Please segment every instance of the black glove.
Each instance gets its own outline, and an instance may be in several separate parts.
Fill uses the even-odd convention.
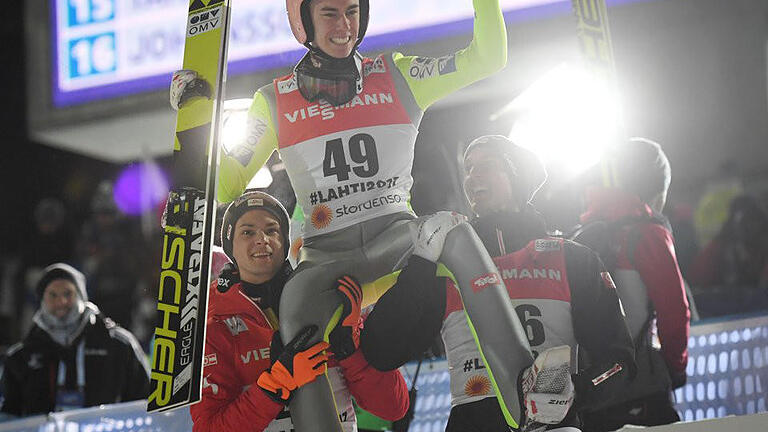
[[[240,282],[239,271],[235,265],[231,263],[226,263],[223,267],[218,277],[217,282],[217,288],[220,292],[224,293],[228,291],[231,287]]]

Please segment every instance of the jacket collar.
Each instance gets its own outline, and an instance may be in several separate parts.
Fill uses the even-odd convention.
[[[651,218],[654,214],[650,206],[635,195],[616,188],[593,188],[587,191],[586,205],[587,210],[579,217],[582,224],[598,220],[610,222],[633,217],[644,217]]]
[[[531,205],[519,211],[502,210],[483,217],[478,217],[473,220],[472,224],[483,243],[491,256],[501,256],[503,252],[510,253],[523,248],[533,239],[545,237],[547,235],[545,222],[543,218]]]
[[[212,288],[209,292],[210,298],[210,310],[209,315],[234,315],[239,314],[257,316],[262,314],[253,310],[254,306],[260,311],[271,309],[278,315],[279,300],[284,286],[293,271],[287,260],[273,279],[261,284],[253,284],[245,282],[238,282],[225,292],[220,292],[216,287],[216,281],[212,284]]]

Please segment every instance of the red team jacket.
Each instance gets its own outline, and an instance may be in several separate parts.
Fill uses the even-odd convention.
[[[618,231],[613,241],[619,245],[616,269],[613,274],[620,292],[633,338],[638,338],[639,326],[649,315],[648,300],[655,314],[662,354],[671,373],[684,376],[688,359],[687,342],[689,332],[690,314],[683,279],[677,262],[672,234],[666,227],[656,223],[649,222],[635,224]],[[602,189],[593,191],[588,198],[588,209],[581,217],[581,223],[587,223],[598,220],[609,222],[617,221],[631,217],[646,217],[650,220],[653,213],[649,206],[636,197],[617,190]],[[629,252],[630,229],[634,230],[633,250]]]
[[[202,401],[190,408],[195,431],[292,431],[289,414],[283,405],[272,400],[255,384],[260,374],[270,366],[270,345],[275,329],[270,321],[275,321],[271,310],[263,311],[257,303],[245,295],[237,284],[224,293],[217,291],[215,282],[211,285],[207,326]],[[340,370],[345,385],[340,385],[342,394],[351,395],[359,406],[384,419],[397,420],[405,414],[409,403],[407,387],[399,371],[380,372],[368,365],[359,349],[352,356],[340,361],[330,360],[328,374],[333,383],[332,370]],[[342,423],[354,423],[354,411],[347,412],[352,404],[338,401]]]

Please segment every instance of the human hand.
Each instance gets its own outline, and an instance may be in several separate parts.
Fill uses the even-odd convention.
[[[199,76],[196,71],[183,69],[174,72],[172,79],[169,98],[172,108],[177,111],[181,108],[186,101],[195,96],[211,98],[211,88],[208,82]]]
[[[432,262],[436,262],[440,256],[448,233],[466,219],[463,215],[454,212],[442,211],[434,214],[426,218],[420,225],[414,241],[415,247],[413,254],[419,256]]]
[[[360,327],[361,305],[363,294],[362,288],[358,282],[349,275],[345,275],[336,280],[336,288],[342,298],[343,309],[339,324],[330,332],[329,339],[334,357],[339,360],[343,360],[353,354],[359,346],[360,334]]]
[[[269,369],[261,373],[256,384],[271,398],[278,402],[286,404],[290,401],[292,391],[312,381],[325,372],[325,368],[328,358],[328,354],[324,352],[329,346],[328,342],[321,341],[310,347],[306,347],[312,337],[319,330],[316,325],[306,327],[286,345],[283,347],[282,351]],[[277,333],[275,337],[280,337]]]

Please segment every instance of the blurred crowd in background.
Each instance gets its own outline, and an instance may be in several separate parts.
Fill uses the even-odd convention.
[[[87,275],[88,295],[104,314],[132,332],[147,352],[153,334],[161,240],[159,223],[162,203],[140,215],[126,215],[115,202],[112,178],[104,178],[95,183],[91,193],[76,201],[50,195],[37,201],[27,216],[32,232],[18,247],[3,250],[0,266],[0,353],[22,339],[30,327],[32,315],[40,306],[33,289],[44,267],[55,262],[67,262]],[[694,301],[693,318],[706,319],[768,310],[768,191],[753,187],[746,191],[742,181],[734,176],[712,179],[696,202],[682,202],[671,196],[664,212],[672,224],[676,251],[682,272],[691,289]],[[430,193],[436,186],[427,177],[417,180],[414,190],[414,208],[422,214],[455,205],[456,197]],[[557,191],[550,191],[539,198],[539,205],[548,221],[575,221],[579,210],[563,204]],[[286,184],[280,176],[267,190],[279,197],[287,195]],[[553,227],[566,232],[570,226],[554,223]]]
[[[88,291],[91,301],[98,305],[104,314],[134,333],[146,349],[152,334],[155,306],[151,286],[157,283],[155,268],[159,262],[159,236],[142,234],[140,219],[122,214],[113,199],[111,182],[105,181],[98,185],[83,220],[73,217],[73,210],[67,202],[55,197],[44,198],[38,202],[29,218],[33,221],[34,231],[26,244],[17,251],[3,257],[2,270],[1,314],[2,324],[1,343],[5,348],[21,339],[30,327],[33,314],[40,307],[34,288],[44,268],[53,263],[65,261],[86,274]]]

